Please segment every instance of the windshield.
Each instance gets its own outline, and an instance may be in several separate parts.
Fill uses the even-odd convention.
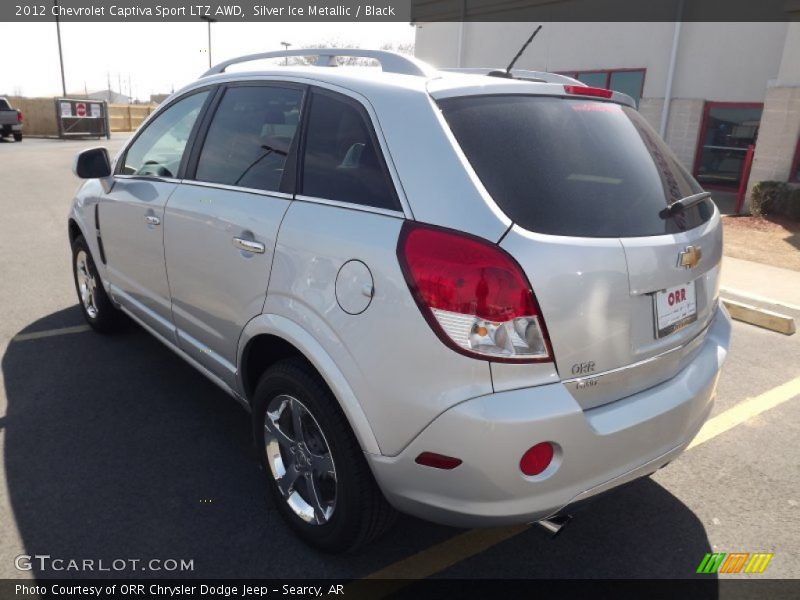
[[[658,135],[635,109],[610,103],[581,99],[519,95],[449,97],[438,102],[444,116],[469,161],[493,199],[512,221],[528,230],[547,234],[588,237],[626,237],[659,235],[691,229],[709,220],[714,211],[709,199],[671,216],[664,209],[674,201],[703,191]]]

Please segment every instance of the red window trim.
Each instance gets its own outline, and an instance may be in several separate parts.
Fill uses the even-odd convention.
[[[705,101],[703,111],[703,113],[698,133],[692,170],[692,174],[696,179],[698,176],[698,171],[702,154],[702,148],[704,136],[708,122],[710,110],[715,107],[732,108],[761,108],[763,112],[764,103],[752,102],[734,102],[712,101]],[[700,184],[705,188],[713,189],[723,191],[737,190],[738,184],[733,185],[717,184]]]
[[[602,69],[584,69],[560,71],[556,72],[558,74],[569,76],[577,79],[577,74],[606,74],[605,85],[605,89],[610,89],[610,84],[612,73],[629,72],[640,72],[643,74],[641,86],[639,93],[640,101],[643,97],[644,86],[647,75],[647,68],[643,67],[637,67],[635,68],[624,68]]]
[[[800,138],[798,138],[797,146],[796,146],[794,158],[792,164],[789,175],[789,181],[793,183],[800,183]]]

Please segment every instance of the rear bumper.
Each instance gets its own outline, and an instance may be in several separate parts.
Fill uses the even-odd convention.
[[[377,480],[390,503],[400,510],[433,521],[464,527],[500,525],[538,521],[570,505],[652,472],[674,459],[691,441],[711,411],[720,369],[728,352],[731,329],[730,318],[721,306],[695,359],[672,379],[642,392],[590,410],[583,410],[561,383],[492,394],[460,403],[437,417],[397,457],[367,456]],[[518,467],[520,458],[528,448],[541,441],[553,442],[557,450],[552,464],[538,477],[525,477]],[[461,458],[463,464],[449,471],[417,465],[413,460],[424,450]]]
[[[0,129],[1,129],[3,133],[7,134],[8,133],[17,133],[22,131],[22,123],[17,123],[15,124],[8,124],[0,125]]]

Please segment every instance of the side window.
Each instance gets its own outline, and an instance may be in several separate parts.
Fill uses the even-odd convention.
[[[271,86],[241,86],[228,88],[216,111],[208,131],[198,162],[195,179],[201,181],[226,184],[271,191],[278,190],[291,143],[298,127],[302,92],[296,89]]]
[[[143,176],[176,177],[184,150],[193,127],[208,94],[206,91],[193,94],[173,104],[156,117],[136,139],[126,153],[122,174]]]
[[[301,193],[304,195],[386,209],[399,210],[399,204],[396,198],[391,180],[364,110],[353,102],[324,93],[314,93],[308,117],[302,175]]]

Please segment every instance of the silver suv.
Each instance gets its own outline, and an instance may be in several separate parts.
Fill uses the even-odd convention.
[[[75,282],[85,319],[100,332],[112,331],[127,314],[252,412],[253,434],[276,508],[303,539],[326,552],[350,550],[371,540],[392,523],[395,509],[430,520],[464,527],[539,522],[556,529],[573,504],[661,468],[685,449],[710,412],[718,378],[729,345],[730,320],[718,297],[722,234],[718,209],[626,97],[555,74],[532,72],[443,72],[410,58],[382,52],[315,49],[253,55],[222,63],[163,103],[112,162],[103,148],[83,151],[73,167],[84,182],[68,216]],[[318,55],[317,66],[277,66],[254,72],[224,72],[235,63],[265,58]],[[375,58],[382,68],[333,68],[337,55]]]

